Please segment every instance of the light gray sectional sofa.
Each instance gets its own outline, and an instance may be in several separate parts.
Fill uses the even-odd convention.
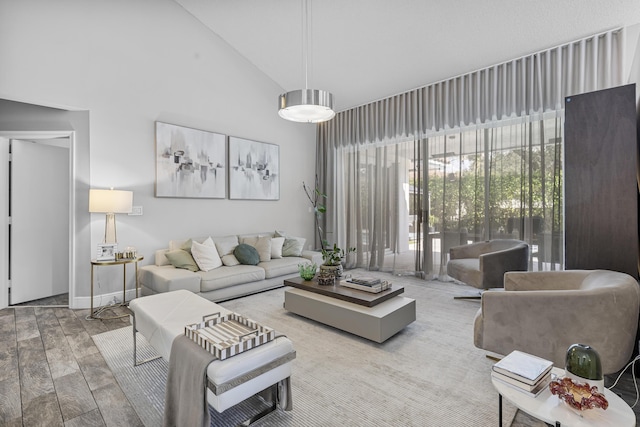
[[[281,231],[250,234],[204,237],[170,241],[168,248],[156,251],[154,264],[140,267],[138,276],[143,295],[150,295],[182,289],[188,290],[214,302],[227,300],[282,286],[284,279],[298,276],[298,265],[315,263],[319,266],[322,262],[321,252],[303,250],[305,239],[284,235]],[[260,259],[257,265],[242,264],[234,254],[240,244],[250,245],[256,249]]]

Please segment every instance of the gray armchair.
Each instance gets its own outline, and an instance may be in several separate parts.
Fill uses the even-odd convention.
[[[474,329],[474,343],[476,347],[504,355],[514,350],[519,350],[553,361],[556,366],[564,367],[566,351],[570,345],[577,343],[588,344],[601,355],[603,374],[612,374],[623,368],[632,356],[637,332],[640,301],[640,289],[635,279],[628,274],[604,270],[567,270],[569,271],[513,272],[505,274],[504,291],[485,291],[482,296],[481,307],[475,318]]]
[[[452,247],[449,251],[450,258],[447,264],[447,274],[451,277],[464,283],[481,289],[498,288],[503,287],[504,273],[510,271],[528,271],[529,247],[527,243],[519,240],[505,239],[495,239],[493,240]]]

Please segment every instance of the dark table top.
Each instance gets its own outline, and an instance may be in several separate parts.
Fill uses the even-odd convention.
[[[391,284],[391,288],[379,293],[372,293],[342,286],[337,278],[334,285],[319,285],[315,278],[310,281],[306,281],[300,277],[284,280],[284,285],[293,287],[307,291],[331,297],[367,307],[372,307],[390,299],[404,292],[404,287],[400,285]]]

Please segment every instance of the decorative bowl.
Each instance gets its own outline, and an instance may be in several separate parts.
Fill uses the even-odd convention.
[[[574,382],[571,378],[566,377],[549,382],[549,387],[552,394],[557,395],[559,399],[572,408],[581,411],[589,409],[598,408],[606,410],[608,406],[608,402],[604,395],[598,391],[597,386],[591,386],[587,383],[582,384]]]
[[[317,266],[316,264],[299,264],[298,267],[299,273],[301,278],[307,281],[312,280],[316,274]]]

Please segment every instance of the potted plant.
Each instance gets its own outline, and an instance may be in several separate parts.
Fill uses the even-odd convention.
[[[324,264],[320,266],[320,271],[331,272],[338,278],[342,276],[343,270],[342,262],[345,257],[351,252],[355,252],[356,248],[348,248],[344,250],[340,248],[334,243],[333,247],[323,248],[321,252],[324,262]]]
[[[340,248],[334,243],[333,248],[329,246],[327,240],[323,237],[324,231],[321,226],[321,221],[322,215],[326,213],[326,207],[323,203],[328,196],[320,190],[319,180],[316,174],[315,181],[315,188],[311,188],[303,181],[303,188],[307,197],[311,204],[314,212],[316,229],[324,262],[320,267],[320,273],[326,275],[330,275],[338,278],[342,276],[343,271],[342,260],[350,253],[356,251],[356,248],[348,248],[346,251]]]
[[[326,213],[326,206],[321,202],[328,197],[326,194],[320,191],[319,186],[318,177],[316,174],[315,183],[315,188],[310,188],[303,180],[303,188],[313,208],[314,213],[316,230],[318,235],[318,241],[321,248],[325,247],[327,243],[323,236],[323,230],[321,226],[321,218],[322,214]]]

